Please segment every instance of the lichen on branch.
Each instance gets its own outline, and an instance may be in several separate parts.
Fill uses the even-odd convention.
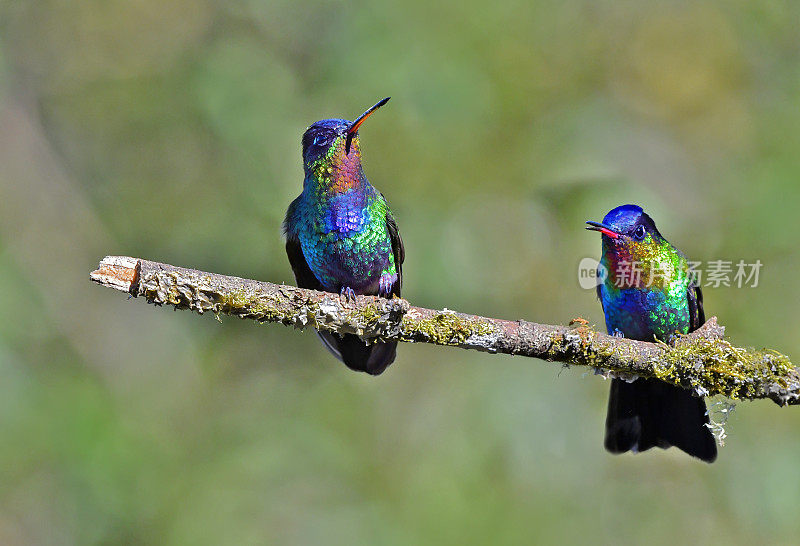
[[[673,346],[625,339],[596,332],[581,318],[567,326],[539,324],[522,320],[512,321],[413,306],[407,300],[360,296],[350,301],[336,294],[188,269],[131,257],[107,256],[90,276],[94,282],[144,298],[150,303],[205,313],[224,314],[257,321],[279,323],[301,329],[308,327],[341,334],[356,334],[368,343],[380,340],[427,343],[497,353],[526,356],[564,364],[589,366],[613,375],[651,377],[690,389],[703,396],[722,395],[732,399],[771,399],[780,405],[800,404],[800,373],[785,355],[769,350],[755,350],[736,347],[724,338],[724,329],[713,317],[697,331],[679,338]]]

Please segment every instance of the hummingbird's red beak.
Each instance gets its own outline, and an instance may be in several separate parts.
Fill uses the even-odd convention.
[[[608,226],[598,222],[591,221],[587,221],[588,226],[585,228],[588,230],[598,231],[602,234],[614,239],[620,238],[620,234]]]
[[[390,97],[386,97],[371,107],[355,120],[350,126],[347,131],[347,134],[345,147],[346,155],[349,154],[350,147],[352,139],[360,126],[375,110],[387,103],[390,99]]]

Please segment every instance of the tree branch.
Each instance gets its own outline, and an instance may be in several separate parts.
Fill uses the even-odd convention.
[[[335,294],[199,271],[130,257],[107,256],[90,276],[93,281],[158,305],[169,304],[176,308],[230,315],[262,322],[274,322],[302,329],[308,326],[330,332],[355,334],[368,341],[389,340],[429,343],[495,353],[526,356],[571,365],[582,365],[604,370],[606,375],[652,377],[691,389],[704,396],[722,395],[735,399],[771,399],[780,405],[800,403],[800,372],[785,355],[769,350],[755,350],[735,347],[723,338],[724,330],[714,316],[698,330],[679,339],[674,346],[618,338],[594,331],[584,319],[576,319],[568,326],[538,324],[521,320],[511,321],[412,306],[406,300],[361,296],[350,302]]]

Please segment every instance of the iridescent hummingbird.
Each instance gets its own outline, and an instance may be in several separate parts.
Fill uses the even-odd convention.
[[[362,168],[358,129],[371,114],[388,101],[388,97],[377,103],[352,122],[342,119],[326,119],[313,123],[302,136],[302,149],[305,175],[302,193],[289,205],[283,226],[286,239],[286,251],[297,282],[300,287],[337,293],[348,298],[360,294],[387,297],[400,296],[404,250],[398,227],[383,195],[368,182]],[[377,376],[395,360],[397,342],[381,342],[368,345],[357,336],[319,332],[320,337],[327,348],[350,368]]]
[[[653,220],[638,205],[624,205],[611,210],[600,223],[589,221],[587,229],[602,233],[602,254],[597,276],[604,281],[597,288],[597,294],[602,304],[608,333],[638,340],[670,342],[679,334],[685,334],[699,328],[705,321],[701,289],[690,280],[686,256],[660,235]],[[620,379],[612,379],[606,424],[605,448],[612,453],[639,452],[655,447],[666,448],[674,446],[693,456],[710,463],[717,457],[717,447],[713,436],[707,425],[709,420],[704,400],[692,395],[691,391],[654,379],[640,379],[630,382]]]

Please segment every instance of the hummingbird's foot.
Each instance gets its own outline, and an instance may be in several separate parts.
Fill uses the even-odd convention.
[[[353,289],[349,287],[345,286],[340,289],[340,298],[344,297],[347,302],[353,301],[356,299],[356,295]]]
[[[391,298],[392,288],[397,279],[397,275],[391,275],[385,274],[380,277],[379,282],[379,287],[378,292],[379,296],[389,298]]]

